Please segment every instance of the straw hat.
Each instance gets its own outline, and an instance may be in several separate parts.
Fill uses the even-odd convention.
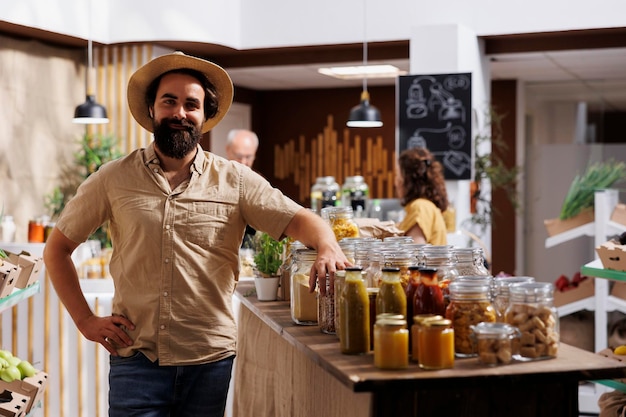
[[[202,127],[202,133],[205,133],[215,126],[226,114],[232,102],[233,96],[233,85],[229,76],[223,68],[211,62],[177,52],[161,56],[154,59],[138,69],[130,78],[127,91],[128,102],[131,113],[137,122],[148,131],[153,132],[153,124],[145,98],[147,87],[159,76],[169,71],[183,68],[196,70],[204,74],[215,87],[218,101],[218,112],[214,117],[205,121]]]

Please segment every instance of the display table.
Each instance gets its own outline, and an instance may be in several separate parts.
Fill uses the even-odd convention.
[[[299,415],[348,417],[353,416],[480,416],[507,417],[525,416],[568,417],[578,415],[578,387],[580,381],[619,378],[626,377],[626,368],[622,363],[561,343],[557,359],[520,363],[490,368],[479,365],[475,358],[457,360],[454,369],[426,372],[413,364],[405,371],[383,371],[373,367],[373,354],[354,356],[341,354],[337,336],[322,334],[317,326],[300,326],[292,323],[288,301],[259,302],[254,295],[245,296],[254,285],[242,282],[236,290],[240,300],[238,358],[236,365],[236,388],[234,394],[234,417],[245,417],[254,415],[290,417]]]

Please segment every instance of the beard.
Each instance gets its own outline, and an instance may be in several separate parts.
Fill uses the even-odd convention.
[[[194,125],[184,120],[179,121],[175,119],[163,119],[159,122],[154,121],[154,135],[155,143],[159,150],[166,156],[176,159],[183,159],[186,155],[195,150],[202,137],[202,133],[200,129]],[[185,128],[182,131],[180,128],[181,126]],[[173,129],[172,125],[178,127]]]

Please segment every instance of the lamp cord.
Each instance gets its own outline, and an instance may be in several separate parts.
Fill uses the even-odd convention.
[[[363,47],[363,63],[364,69],[363,88],[363,92],[367,92],[367,54],[367,0],[364,0],[364,8],[363,31],[364,36]]]

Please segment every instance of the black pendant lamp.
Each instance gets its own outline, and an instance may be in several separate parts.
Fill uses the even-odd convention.
[[[363,90],[361,94],[360,104],[351,109],[347,123],[347,127],[358,127],[363,128],[376,127],[380,127],[383,125],[380,113],[378,109],[370,104],[369,100],[370,98],[367,89],[367,72],[365,72],[363,79]],[[366,1],[368,0],[364,0],[364,32],[363,55],[363,66],[365,70],[367,67],[367,41],[366,28],[367,24]]]
[[[105,107],[96,102],[93,84],[93,81],[95,77],[95,68],[93,67],[92,46],[92,42],[90,38],[88,41],[88,57],[87,80],[87,93],[85,102],[76,107],[74,115],[73,123],[82,124],[104,124],[109,122],[109,121]]]

